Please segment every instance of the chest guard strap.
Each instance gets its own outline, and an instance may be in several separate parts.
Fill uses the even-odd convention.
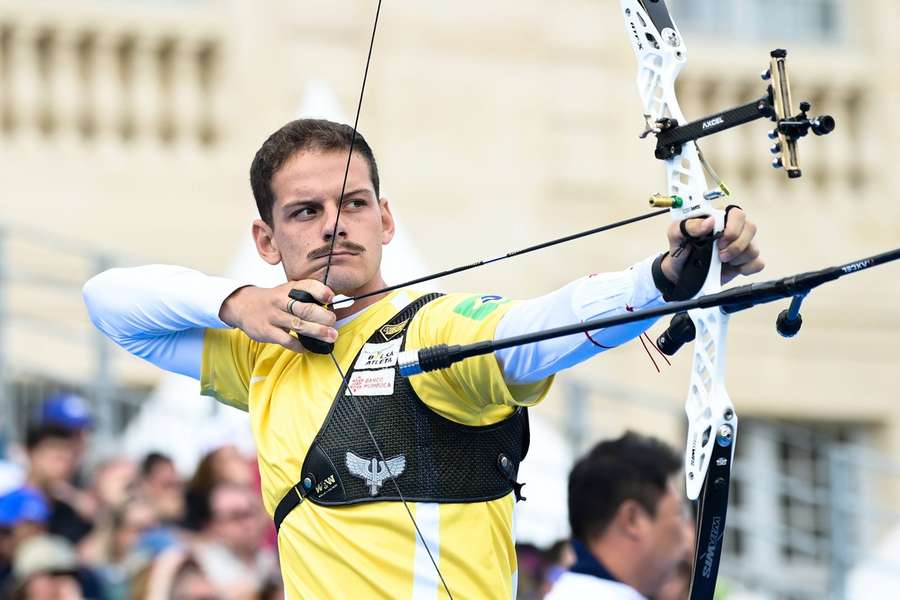
[[[521,500],[521,485],[516,481],[519,465],[527,453],[529,442],[527,409],[521,407],[501,422],[484,426],[470,426],[457,423],[434,412],[420,399],[407,379],[400,376],[396,357],[405,347],[407,327],[417,310],[441,294],[428,294],[412,302],[374,333],[356,356],[304,461],[299,482],[289,490],[276,508],[274,518],[277,529],[291,510],[307,499],[322,506],[343,506],[367,502],[400,501],[397,484],[408,502],[465,503],[493,500],[513,492]],[[379,456],[359,415],[360,410],[382,449],[384,460]],[[353,394],[346,388],[352,380],[357,393]]]

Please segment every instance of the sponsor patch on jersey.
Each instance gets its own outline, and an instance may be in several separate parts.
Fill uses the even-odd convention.
[[[394,366],[397,362],[398,354],[400,350],[403,338],[402,336],[398,338],[384,343],[369,343],[364,345],[355,363],[355,369],[380,369]]]
[[[348,385],[349,390],[353,395],[364,396],[383,396],[392,395],[394,391],[395,369],[389,368],[375,371],[354,371],[351,376]]]

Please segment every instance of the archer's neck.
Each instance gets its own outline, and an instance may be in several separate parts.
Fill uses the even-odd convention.
[[[335,310],[336,319],[340,320],[355,314],[376,303],[388,295],[387,292],[358,300],[349,306],[337,308]],[[344,294],[349,297],[353,297],[366,294],[387,287],[379,271],[375,277],[363,286]]]

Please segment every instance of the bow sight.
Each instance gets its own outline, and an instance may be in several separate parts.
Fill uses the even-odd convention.
[[[792,98],[786,63],[786,49],[771,50],[769,67],[761,73],[761,79],[769,82],[765,96],[755,101],[681,125],[675,119],[668,117],[658,119],[653,127],[649,125],[641,137],[653,132],[658,137],[654,156],[661,160],[669,160],[681,154],[683,144],[762,118],[768,118],[777,125],[767,135],[774,142],[769,151],[777,157],[772,162],[773,168],[785,168],[789,178],[797,178],[801,176],[797,153],[797,141],[811,131],[818,136],[830,134],[835,128],[835,119],[829,115],[810,117],[808,113],[812,106],[809,101],[800,101],[798,114],[791,115]],[[695,329],[692,320],[684,313],[675,315],[668,328],[657,338],[657,345],[664,354],[672,355],[684,344],[695,339]],[[795,295],[789,308],[781,312],[777,320],[776,329],[783,337],[793,337],[799,330],[803,321],[798,311],[806,293]],[[655,194],[649,200],[650,206],[679,208],[684,202],[680,196]],[[715,189],[703,195],[708,201],[728,193],[719,179],[719,184],[725,194]],[[700,153],[700,162],[718,180]]]
[[[657,137],[657,144],[654,155],[657,159],[668,160],[680,154],[684,143],[706,137],[760,118],[768,118],[777,125],[769,134],[769,138],[777,142],[769,149],[777,156],[771,165],[776,168],[784,167],[790,179],[802,176],[797,157],[797,140],[811,131],[817,135],[825,135],[834,130],[835,121],[830,115],[823,115],[811,118],[807,114],[812,104],[806,100],[799,103],[799,114],[791,115],[791,93],[786,66],[786,49],[776,49],[771,52],[770,66],[760,75],[764,81],[770,81],[765,96],[743,105],[704,117],[680,126],[677,120],[670,117],[661,118],[649,125],[641,137],[653,132]],[[651,199],[651,204],[658,206],[669,206],[665,204],[654,203]]]

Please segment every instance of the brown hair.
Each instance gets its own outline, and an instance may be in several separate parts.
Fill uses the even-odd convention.
[[[276,199],[271,187],[271,181],[276,172],[296,153],[304,150],[335,151],[349,152],[351,140],[353,144],[353,151],[358,153],[367,161],[376,198],[380,197],[380,184],[376,160],[370,147],[361,134],[357,131],[354,138],[354,129],[347,125],[320,119],[299,119],[288,123],[269,136],[257,152],[252,162],[250,170],[250,181],[260,218],[271,227],[273,226],[273,207]]]

